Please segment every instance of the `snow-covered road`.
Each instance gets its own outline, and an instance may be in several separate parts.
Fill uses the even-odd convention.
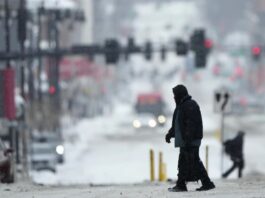
[[[173,185],[168,183],[153,183],[155,184],[146,183],[131,185],[103,186],[92,186],[88,185],[70,186],[59,186],[55,187],[33,185],[29,183],[19,183],[12,185],[0,185],[0,197],[17,198],[25,197],[44,198],[48,197],[51,198],[114,198],[122,197],[127,198],[143,198],[150,197],[154,198],[169,197],[190,197],[205,198],[209,197],[220,198],[265,198],[265,177],[248,177],[240,180],[219,180],[215,181],[217,188],[213,190],[205,192],[196,192],[195,189],[200,186],[194,182],[188,185],[189,192],[181,193],[171,193],[167,191],[167,188]]]
[[[135,131],[128,123],[128,116],[124,119],[125,107],[121,110],[117,110],[116,114],[112,115],[111,120],[108,116],[90,120],[84,120],[72,127],[66,130],[66,137],[68,138],[66,146],[66,163],[58,168],[57,174],[46,172],[35,173],[33,176],[35,182],[45,184],[61,185],[78,184],[86,184],[90,183],[97,184],[112,184],[139,183],[149,180],[149,150],[152,148],[155,152],[155,160],[156,178],[158,174],[158,151],[164,152],[164,161],[167,165],[167,174],[169,178],[176,179],[178,155],[179,150],[174,148],[173,144],[165,144],[164,137],[168,126],[154,130],[145,130]],[[234,137],[236,131],[242,127],[247,127],[246,134],[245,148],[246,168],[243,174],[260,173],[264,173],[264,167],[265,161],[264,156],[265,152],[263,148],[264,146],[265,134],[263,130],[262,124],[257,124],[257,121],[265,119],[261,116],[256,116],[251,122],[251,116],[238,118],[232,117],[226,119],[226,134],[230,137]],[[200,153],[202,161],[205,161],[205,146],[209,144],[209,174],[211,178],[218,179],[221,174],[220,169],[221,152],[219,140],[210,131],[205,134]],[[229,167],[231,163],[229,159],[225,157],[225,169]],[[232,179],[236,177],[236,171],[231,175]]]

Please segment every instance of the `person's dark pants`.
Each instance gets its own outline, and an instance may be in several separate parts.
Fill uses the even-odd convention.
[[[238,169],[238,178],[241,178],[242,176],[242,171],[244,167],[244,160],[242,159],[238,161],[233,161],[233,163],[232,167],[225,172],[222,176],[224,178],[228,177],[237,167]]]
[[[211,182],[206,170],[199,156],[199,146],[195,146],[191,147],[181,147],[180,150],[178,165],[178,171],[179,169],[178,176],[177,185],[180,186],[186,185],[186,182],[191,181],[196,181],[201,180],[202,184],[206,185]]]

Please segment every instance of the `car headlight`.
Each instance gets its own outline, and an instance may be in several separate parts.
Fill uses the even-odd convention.
[[[158,115],[158,121],[161,125],[162,124],[166,122],[166,117],[164,115],[160,115],[159,117]]]
[[[138,120],[134,120],[133,123],[133,127],[136,128],[140,128],[141,126],[141,122]]]
[[[149,120],[149,123],[148,123],[151,128],[152,128],[156,127],[157,123],[154,119]]]
[[[56,150],[57,154],[62,155],[64,154],[64,146],[60,145],[59,144],[56,148]]]

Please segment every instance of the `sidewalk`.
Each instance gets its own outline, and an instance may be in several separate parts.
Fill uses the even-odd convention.
[[[39,186],[28,183],[22,183],[10,185],[0,185],[0,197],[11,198],[19,198],[23,197],[28,198],[76,198],[74,197],[81,198],[117,198],[121,197],[132,198],[162,198],[166,197],[170,198],[177,197],[192,197],[205,198],[210,197],[225,198],[229,197],[234,198],[265,198],[265,177],[251,177],[238,180],[221,180],[215,181],[217,188],[213,190],[204,192],[196,192],[195,189],[201,185],[196,183],[192,183],[188,185],[189,192],[179,193],[168,193],[167,188],[173,184],[161,183],[152,183],[154,184],[147,183],[131,185],[98,186],[85,185],[49,187],[50,186]]]

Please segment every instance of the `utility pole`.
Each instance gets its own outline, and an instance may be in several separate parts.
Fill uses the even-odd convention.
[[[54,27],[54,34],[55,46],[55,50],[58,51],[60,46],[60,34],[58,24],[57,25],[59,13],[61,11],[57,10],[56,10],[55,14]],[[59,101],[60,99],[60,94],[59,77],[59,67],[60,57],[56,56],[55,59],[55,85],[57,90],[56,99],[59,105],[60,101]]]
[[[56,92],[55,97],[55,104],[57,108],[57,112],[55,126],[56,134],[59,130],[58,129],[60,128],[60,124],[61,104],[60,99],[61,101],[61,93],[59,80],[60,76],[60,70],[59,66],[61,57],[57,55],[55,57],[55,75],[54,73],[55,81]],[[60,47],[60,33],[58,25],[60,12],[61,11],[57,10],[55,12],[54,28],[54,34],[55,46],[55,50],[58,51]]]
[[[9,124],[9,130],[8,128],[9,134],[9,140],[10,146],[14,151],[13,155],[12,156],[12,167],[14,175],[14,179],[16,178],[15,173],[16,175],[16,157],[17,153],[15,152],[16,150],[16,132],[14,124],[14,122],[10,117]],[[6,42],[5,44],[6,49],[6,53],[9,53],[10,51],[10,14],[10,10],[8,0],[6,0],[4,1],[5,13],[5,38]],[[6,70],[11,69],[10,61],[9,58],[6,62]],[[14,98],[9,98],[12,100],[14,100]],[[10,79],[10,81],[14,80],[15,79]],[[13,83],[14,82],[10,82],[8,83]],[[11,91],[13,90],[8,90]],[[5,82],[7,83],[9,82]],[[8,103],[7,105],[9,105]]]
[[[18,10],[17,18],[18,28],[18,40],[20,44],[20,48],[21,54],[25,54],[25,43],[27,35],[27,15],[26,4],[25,0],[20,0],[20,6]],[[22,146],[22,161],[21,159],[22,165],[22,171],[24,176],[27,177],[28,175],[27,155],[28,151],[27,143],[28,143],[27,139],[26,126],[25,107],[24,106],[23,111],[21,117],[18,121],[20,126],[20,130],[17,137]],[[25,102],[26,97],[25,96],[25,89],[24,91],[25,85],[25,59],[21,58],[20,76],[21,82],[20,80],[21,95]],[[19,148],[17,145],[18,151],[17,153],[19,153]],[[20,164],[20,159],[19,162]]]
[[[41,45],[42,35],[42,22],[44,11],[44,7],[43,5],[39,8],[38,9],[38,17],[37,21],[38,25],[38,33],[37,46],[39,52],[41,50],[41,46],[39,45]],[[38,98],[40,103],[42,100],[42,89],[41,91],[42,83],[41,79],[42,67],[42,58],[40,55],[38,58]]]

